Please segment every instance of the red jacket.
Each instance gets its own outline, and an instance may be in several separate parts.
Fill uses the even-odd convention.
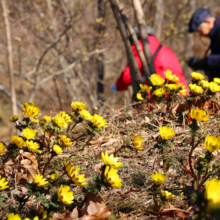
[[[172,71],[172,74],[175,74],[178,78],[179,76],[179,82],[184,84],[186,89],[188,89],[187,83],[178,60],[172,50],[167,47],[163,45],[159,51],[157,55],[154,60],[154,64],[156,72],[160,76],[165,79],[165,71],[168,69]],[[116,83],[117,91],[121,91],[126,90],[129,85],[131,84],[131,80],[130,71],[128,64],[122,72]],[[152,55],[153,55],[160,44],[159,40],[154,36],[149,35],[148,38]],[[136,49],[134,45],[132,45],[132,49],[137,63],[142,75],[144,75],[144,74],[141,61],[139,57]],[[143,52],[143,45],[141,39],[139,42]],[[145,83],[147,84],[147,80]]]

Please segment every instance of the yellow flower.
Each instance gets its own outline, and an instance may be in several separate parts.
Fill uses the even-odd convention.
[[[176,90],[180,88],[182,85],[180,84],[166,84],[165,87],[166,87],[170,90],[173,91],[171,90]]]
[[[23,110],[23,114],[31,118],[34,118],[38,116],[40,111],[40,110],[37,105],[36,105],[33,103],[24,103],[22,104]]]
[[[205,80],[201,80],[199,83],[204,89],[207,88],[209,88],[210,87],[209,82]]]
[[[161,196],[167,200],[170,200],[174,198],[176,196],[172,195],[172,193],[169,193],[171,192],[161,190]]]
[[[114,158],[114,156],[112,153],[109,157],[108,154],[108,153],[106,150],[105,155],[102,151],[101,156],[102,160],[104,164],[109,166],[113,168],[119,169],[123,164],[124,163],[118,162],[118,158]]]
[[[61,135],[60,138],[61,143],[65,146],[69,146],[68,147],[72,146],[73,142],[72,143],[69,137],[68,139],[66,135]]]
[[[165,91],[163,88],[158,88],[160,89],[156,89],[153,93],[153,95],[158,96],[156,97],[160,97],[164,95]]]
[[[195,85],[197,84],[189,84],[189,89],[190,87],[191,92],[198,94],[202,93],[203,92],[203,88],[200,86]]]
[[[144,99],[141,94],[142,93],[137,93],[136,97],[137,97],[138,100],[144,100]]]
[[[43,187],[47,185],[48,184],[48,180],[47,182],[45,178],[42,177],[44,176],[40,174],[36,174],[34,178],[34,183],[39,187]]]
[[[51,180],[56,181],[58,178],[59,180],[59,175],[55,173],[54,173],[50,175]]]
[[[30,150],[35,151],[40,147],[38,143],[37,142],[33,142],[33,140],[27,140],[26,143],[26,145]]]
[[[168,69],[165,73],[166,79],[170,81],[171,82],[175,83],[179,81],[179,79],[176,75],[172,75],[172,72],[169,70]]]
[[[214,82],[218,84],[220,84],[220,78],[214,78]]]
[[[167,140],[173,138],[173,137],[175,134],[175,133],[172,128],[169,128],[166,126],[162,127],[160,127],[159,130],[160,134],[162,138],[162,139],[166,139]]]
[[[67,125],[68,124],[72,124],[74,122],[70,119],[72,118],[67,114],[66,115],[65,111],[60,111],[59,115],[62,117],[63,117],[63,118]]]
[[[35,139],[34,138],[38,131],[36,130],[31,129],[29,128],[25,128],[22,133],[25,138],[29,140],[31,139]]]
[[[63,152],[62,148],[58,145],[54,145],[53,147],[53,151],[57,153],[55,154],[62,154]]]
[[[5,146],[3,143],[0,143],[0,154],[4,152]]]
[[[31,122],[39,123],[39,120],[37,119],[32,119]]]
[[[193,79],[200,81],[204,79],[204,75],[200,74],[202,73],[192,72],[191,75]]]
[[[33,220],[40,220],[38,216],[35,216]]]
[[[164,175],[160,173],[155,173],[154,175],[154,172],[151,176],[152,179],[156,185],[160,185],[164,183],[166,180],[166,175]]]
[[[92,117],[92,116],[89,111],[88,111],[84,109],[83,108],[80,112],[80,116],[81,115],[83,119],[90,121]]]
[[[218,180],[215,178],[212,179],[207,181],[206,180],[205,189],[205,196],[208,201],[208,209],[219,209],[220,207],[220,180]]]
[[[41,150],[37,150],[36,153],[41,154],[44,152]]]
[[[196,120],[197,121],[204,121],[204,122],[208,120],[209,119],[209,115],[206,115],[206,112],[202,110],[198,109],[191,109],[190,116],[191,118]]]
[[[15,115],[11,117],[10,120],[12,122],[16,122],[19,118],[19,116],[17,115]]]
[[[45,219],[50,220],[51,220],[51,218],[47,218],[47,211],[43,209],[45,208],[41,207],[39,209],[38,207],[37,213],[38,217],[37,215],[33,220],[35,220],[35,218],[38,218],[37,220],[39,220],[38,215],[39,216],[41,220],[45,220],[43,219],[47,220]]]
[[[70,188],[69,186],[61,186],[58,191],[58,196],[59,198],[63,203],[68,205],[73,203],[74,195],[73,197],[73,192],[69,191],[71,192],[67,192],[71,189]]]
[[[67,123],[66,123],[64,118],[62,116],[58,115],[57,115],[53,118],[53,122],[61,128],[63,128],[63,129],[67,127]]]
[[[65,163],[65,170],[70,179],[78,186],[82,186],[88,184],[84,181],[86,181],[86,178],[83,176],[85,176],[84,174],[78,175],[78,173],[80,170],[80,168],[76,169],[75,168],[75,167],[70,165],[70,161],[69,161]]]
[[[7,215],[7,220],[22,220],[20,216],[17,214],[11,213]]]
[[[92,115],[91,122],[99,128],[106,127],[107,127],[107,123],[103,117],[99,115],[95,114],[93,117]]]
[[[117,173],[117,169],[111,168],[111,170],[109,166],[106,166],[105,170],[104,175],[106,179],[111,186],[111,187],[116,188],[121,188],[122,184],[121,182],[123,181],[120,179],[118,174]]]
[[[152,89],[152,87],[150,87],[145,84],[143,85],[144,84],[140,84],[141,91],[142,90],[144,90],[146,92],[150,92]]]
[[[182,94],[180,95],[186,96],[187,92],[188,92],[186,88],[185,90],[185,86],[181,83],[182,87],[178,94],[178,95]]]
[[[207,136],[205,139],[204,145],[207,150],[212,153],[213,152],[220,149],[220,136],[216,138],[215,136]]]
[[[209,85],[209,89],[214,93],[219,92],[220,90],[220,86],[217,84],[213,82],[210,82]]]
[[[76,111],[84,109],[87,107],[86,104],[85,104],[82,102],[73,102],[72,101],[71,106],[74,112],[75,111]]]
[[[20,148],[22,148],[26,147],[26,145],[22,137],[16,136],[12,136],[12,138],[11,143],[16,145]]]
[[[49,116],[43,116],[43,120],[46,122],[50,122],[51,121],[51,117]]]
[[[143,149],[142,142],[145,140],[140,136],[137,135],[139,134],[134,134],[136,135],[133,137],[133,144],[136,149],[142,150]]]
[[[150,78],[150,80],[154,86],[158,86],[163,84],[165,81],[165,80],[158,75],[156,74],[152,74]]]
[[[1,178],[1,174],[0,176],[0,191],[4,190],[9,187],[8,185],[8,181],[5,181],[5,178]]]

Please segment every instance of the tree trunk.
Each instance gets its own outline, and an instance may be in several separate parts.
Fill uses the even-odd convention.
[[[188,33],[186,34],[185,43],[186,52],[185,55],[186,57],[185,58],[186,60],[190,58],[188,57],[193,57],[194,53],[193,54],[194,38],[193,34]],[[191,68],[189,68],[187,64],[183,67],[184,74],[188,83],[191,81],[191,72],[192,72]],[[193,13],[196,9],[196,0],[190,0],[189,3],[189,12]]]
[[[150,75],[150,71],[148,67],[148,65],[143,52],[140,46],[139,41],[135,32],[134,31],[134,30],[127,17],[122,12],[121,10],[121,15],[124,22],[130,34],[137,51],[139,56],[142,63],[142,67],[144,72],[144,74],[148,83],[149,86],[151,84],[150,80],[148,76]]]
[[[11,38],[10,25],[7,10],[8,10],[6,6],[6,1],[4,0],[1,1],[2,5],[5,30],[6,35],[7,43],[8,63],[10,79],[11,100],[11,103],[12,115],[16,115],[18,114],[17,111],[16,96],[14,80],[14,75],[13,58],[12,43]]]
[[[148,64],[149,69],[151,74],[155,73],[155,70],[152,65],[150,65],[152,61],[152,57],[149,43],[148,38],[147,27],[144,16],[143,10],[141,5],[140,0],[132,0],[133,5],[134,9],[135,15],[140,32],[141,39],[143,44],[144,54]],[[149,74],[148,79],[150,76]]]
[[[155,2],[156,8],[154,16],[154,25],[153,25],[155,32],[156,37],[159,39],[161,38],[162,32],[162,27],[164,15],[164,0],[156,0]]]
[[[97,6],[98,8],[97,19],[100,19],[100,21],[98,21],[97,29],[97,33],[98,37],[97,41],[96,41],[99,46],[99,49],[102,49],[102,45],[101,44],[100,39],[104,32],[105,28],[104,24],[104,20],[106,15],[106,4],[105,0],[98,0],[98,4]],[[104,55],[103,53],[99,53],[96,60],[97,68],[98,79],[103,80],[104,78],[104,62],[103,64]],[[102,96],[104,92],[104,87],[102,83],[98,82],[97,85],[98,100],[99,99],[101,99],[101,102],[103,98]]]
[[[113,9],[114,16],[116,20],[119,30],[125,46],[129,65],[132,83],[133,91],[133,97],[135,96],[139,89],[139,84],[142,83],[142,77],[140,72],[136,61],[132,50],[130,41],[125,28],[124,24],[120,15],[119,9],[117,4],[115,0],[109,0],[111,5],[112,11]]]

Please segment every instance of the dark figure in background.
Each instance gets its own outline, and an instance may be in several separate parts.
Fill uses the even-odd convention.
[[[188,61],[188,66],[192,68],[192,70],[204,70],[207,76],[208,75],[209,76],[209,80],[211,81],[216,77],[220,77],[220,19],[216,17],[212,17],[208,9],[199,8],[193,14],[189,24],[189,33],[196,32],[197,32],[202,36],[210,38],[211,42],[210,46],[207,50],[204,58],[203,59],[199,59],[195,57],[191,57]],[[209,49],[211,50],[211,54],[207,56]]]

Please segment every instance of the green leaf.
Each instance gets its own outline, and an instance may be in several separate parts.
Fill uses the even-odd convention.
[[[53,187],[50,192],[50,196],[53,197],[56,193],[56,187]]]
[[[7,194],[1,194],[0,197],[0,203],[1,205],[3,201],[7,198],[8,198]]]
[[[43,206],[46,206],[44,207],[49,208],[49,202],[47,198],[45,197],[47,196],[41,195],[40,196],[36,198],[36,200],[42,202]]]

